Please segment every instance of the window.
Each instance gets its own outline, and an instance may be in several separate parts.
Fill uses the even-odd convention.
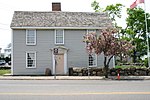
[[[55,30],[55,44],[64,44],[64,30],[60,29],[61,30]]]
[[[27,52],[26,55],[26,68],[36,68],[36,52]]]
[[[97,65],[97,55],[95,54],[89,54],[89,66],[92,67],[96,67]]]
[[[26,30],[26,44],[29,45],[36,45],[36,30]]]
[[[87,33],[90,33],[95,32],[96,34],[96,30],[94,29],[89,29],[88,28]]]

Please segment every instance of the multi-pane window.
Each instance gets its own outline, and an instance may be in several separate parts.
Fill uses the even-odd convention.
[[[27,52],[26,55],[26,68],[36,68],[36,52]]]
[[[26,44],[29,45],[36,45],[36,30],[30,29],[31,30],[26,30]]]
[[[98,66],[97,65],[97,55],[95,54],[89,54],[89,66],[94,67]]]
[[[92,32],[96,33],[96,30],[94,29],[89,29],[88,28],[87,33],[94,33]]]
[[[94,53],[90,54],[89,55],[89,60],[88,58],[89,62],[89,66],[92,67],[96,67],[97,65],[97,55]],[[87,33],[94,33],[92,32],[96,33],[96,29],[89,29],[88,28]]]
[[[55,44],[64,44],[64,30],[60,29],[59,30],[55,30]]]

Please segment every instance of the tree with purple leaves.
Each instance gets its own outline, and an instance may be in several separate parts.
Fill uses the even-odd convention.
[[[89,54],[94,53],[96,53],[98,55],[103,54],[104,56],[104,67],[105,77],[108,78],[108,74],[109,64],[111,60],[114,57],[112,56],[116,56],[120,54],[125,55],[129,54],[129,51],[132,50],[133,47],[129,41],[122,40],[116,37],[117,31],[118,30],[114,29],[108,28],[110,29],[101,30],[99,34],[95,33],[96,32],[87,33],[82,37],[84,37],[84,41],[86,44],[86,49]]]

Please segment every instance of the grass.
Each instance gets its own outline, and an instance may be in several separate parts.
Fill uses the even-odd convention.
[[[1,77],[2,75],[11,73],[11,70],[9,69],[1,69],[0,72]]]
[[[147,68],[144,66],[117,66],[119,65],[115,66],[116,69],[121,68],[121,69],[130,68]]]

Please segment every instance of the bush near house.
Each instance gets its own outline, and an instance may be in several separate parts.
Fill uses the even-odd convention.
[[[144,66],[115,66],[116,69],[122,68],[121,69],[134,68],[139,68],[143,69],[144,68],[148,68]]]

